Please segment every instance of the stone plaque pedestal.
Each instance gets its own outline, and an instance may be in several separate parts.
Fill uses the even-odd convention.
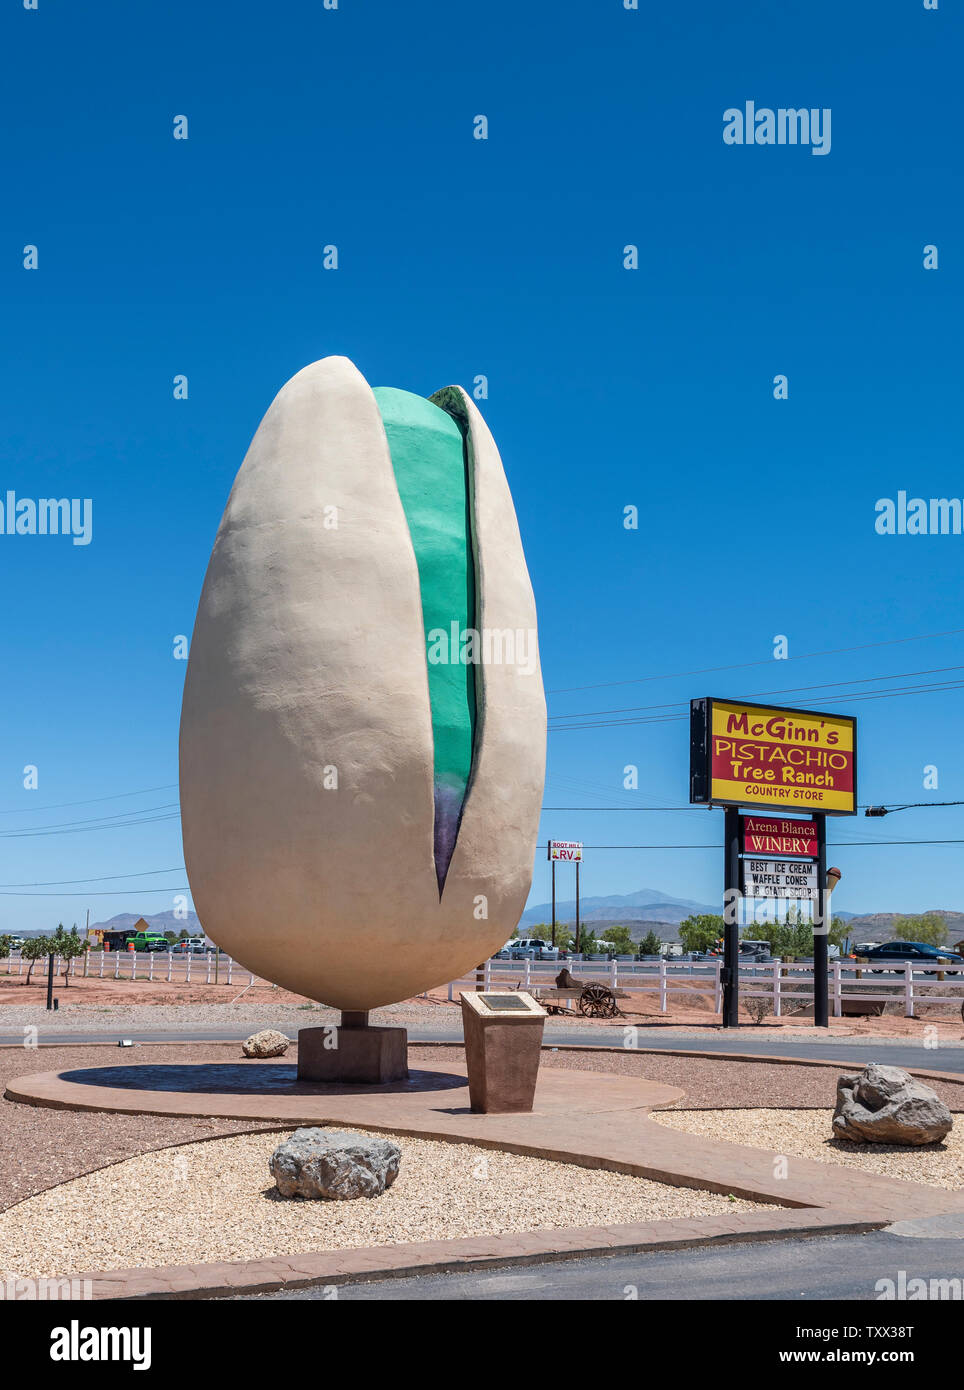
[[[492,991],[488,993],[462,992],[461,1001],[471,1111],[483,1113],[516,1113],[532,1111],[546,1013],[529,994]],[[514,1003],[509,1007],[505,1002],[507,998]]]
[[[407,1049],[407,1030],[399,1027],[376,1027],[367,1025],[367,1015],[344,1012],[340,1026],[305,1028],[298,1032],[298,1080],[310,1082],[348,1082],[368,1084],[382,1084],[408,1078]]]

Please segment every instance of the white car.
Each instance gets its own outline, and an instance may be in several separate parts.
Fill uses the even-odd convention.
[[[528,958],[538,960],[559,960],[559,948],[551,945],[540,938],[523,938],[512,943],[509,949],[510,953],[510,959],[517,960]]]

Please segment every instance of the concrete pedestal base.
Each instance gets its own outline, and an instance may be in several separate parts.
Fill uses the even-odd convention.
[[[463,992],[461,996],[465,1048],[471,1109],[478,1113],[516,1113],[532,1111],[540,1060],[543,1030],[546,1014],[529,995],[519,992],[514,997],[521,1007],[513,1012],[493,1011],[485,1002],[486,994]]]
[[[407,1046],[407,1030],[395,1027],[341,1026],[337,1027],[300,1029],[298,1035],[298,1080],[310,1082],[348,1082],[378,1084],[408,1079]]]

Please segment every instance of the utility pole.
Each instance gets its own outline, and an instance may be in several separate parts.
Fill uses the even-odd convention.
[[[722,974],[722,1025],[727,1028],[739,1028],[739,918],[740,884],[741,818],[739,808],[727,806],[724,811],[724,956]]]
[[[551,860],[551,878],[552,886],[551,890],[552,902],[551,917],[552,915],[551,932],[551,945],[554,947],[556,943],[556,863],[554,859]]]
[[[826,814],[817,811],[814,815],[817,831],[817,889],[813,910],[813,978],[814,1000],[814,1027],[829,1027],[828,974],[828,922],[829,896],[826,891],[827,866],[826,861]]]

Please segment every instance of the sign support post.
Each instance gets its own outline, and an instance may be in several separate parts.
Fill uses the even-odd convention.
[[[552,925],[551,944],[556,946],[556,861],[561,860],[574,863],[576,871],[576,941],[578,950],[580,934],[580,865],[583,849],[583,842],[557,841],[549,840],[547,844],[548,857],[551,863],[552,897]]]
[[[738,808],[727,806],[724,812],[724,946],[722,992],[722,1023],[724,1028],[739,1027],[739,924],[741,828],[741,818]]]
[[[813,955],[814,1027],[829,1027],[828,964],[829,895],[826,886],[826,815],[817,812],[814,817],[817,827],[817,891],[813,907]]]
[[[551,861],[551,873],[552,887],[551,892],[552,900],[551,945],[554,947],[556,943],[556,862],[554,858]]]

